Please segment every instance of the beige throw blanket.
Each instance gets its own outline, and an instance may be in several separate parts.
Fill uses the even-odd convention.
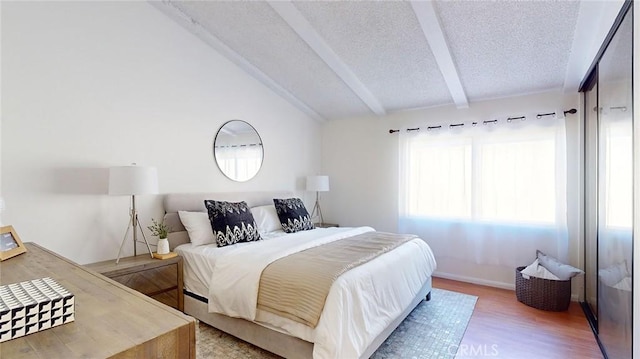
[[[412,235],[403,235],[380,232],[369,232],[339,240],[315,247],[281,258],[268,265],[262,273],[259,288],[257,308],[285,317],[313,328],[316,327],[325,304],[326,298],[333,283],[340,275],[381,255],[416,237]]]

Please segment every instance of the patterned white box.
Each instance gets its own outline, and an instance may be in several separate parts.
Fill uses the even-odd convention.
[[[40,331],[56,326],[74,321],[75,302],[74,295],[51,278],[47,277],[39,279],[0,286],[0,343],[5,341]]]

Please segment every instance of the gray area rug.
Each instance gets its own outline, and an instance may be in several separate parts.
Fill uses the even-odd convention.
[[[399,358],[454,358],[458,346],[463,336],[474,309],[477,297],[469,295],[434,288],[430,302],[422,301],[371,357],[376,359]],[[197,326],[196,337],[196,355],[197,359],[222,358],[280,358],[280,357],[245,342],[216,329],[200,321]]]

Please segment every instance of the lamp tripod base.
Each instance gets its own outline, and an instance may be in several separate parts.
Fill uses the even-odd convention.
[[[135,257],[137,254],[137,242],[145,243],[149,253],[150,257],[153,258],[153,254],[151,250],[150,246],[142,229],[139,230],[142,235],[144,241],[138,241],[137,237],[138,227],[140,227],[140,223],[135,208],[132,208],[130,215],[130,219],[125,234],[121,243],[116,261],[117,265],[121,256],[124,244],[127,239],[130,229],[133,229],[134,255]]]
[[[319,202],[319,195],[317,191],[316,194],[316,201],[313,209],[311,215],[312,220],[317,215],[319,215],[321,224],[324,223],[322,213]]]

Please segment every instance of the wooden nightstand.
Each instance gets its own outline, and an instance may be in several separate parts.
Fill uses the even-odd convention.
[[[184,307],[183,286],[183,266],[182,257],[179,256],[163,260],[150,258],[148,254],[133,257],[121,258],[117,265],[114,260],[110,260],[86,265],[86,267],[91,269],[128,287],[138,291],[156,300],[179,310],[183,311]]]
[[[339,227],[339,225],[338,224],[326,223],[314,223],[314,226],[317,228],[326,228],[335,227]]]
[[[4,342],[0,343],[0,358],[63,358],[67,359],[82,358],[153,358],[176,359],[196,358],[195,342],[196,324],[195,319],[165,305],[87,268],[74,263],[33,243],[25,243],[28,252],[10,259],[0,262],[0,284],[5,285],[49,276],[75,295],[75,321]]]

